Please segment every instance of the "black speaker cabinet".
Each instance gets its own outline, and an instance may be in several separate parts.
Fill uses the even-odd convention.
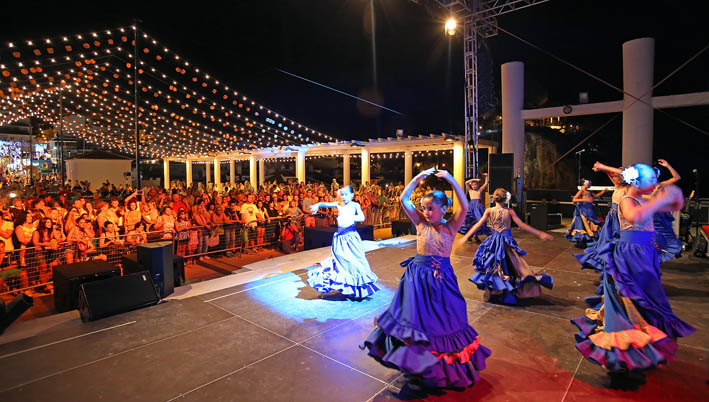
[[[503,154],[489,154],[489,165],[488,169],[489,179],[489,185],[488,190],[491,195],[498,188],[503,188],[510,193],[514,193],[513,182],[514,177],[513,173],[514,167],[514,154],[510,153]]]
[[[547,230],[547,223],[548,215],[547,213],[548,209],[546,203],[536,203],[534,204],[529,204],[530,214],[530,226],[543,231]]]
[[[15,296],[11,302],[6,306],[4,300],[0,299],[0,334],[2,334],[9,325],[13,322],[27,310],[33,306],[33,298],[21,292],[16,296]]]
[[[60,313],[76,309],[80,285],[87,282],[109,278],[115,276],[121,276],[120,268],[102,260],[92,260],[78,263],[60,265],[54,268],[53,272],[54,294],[54,302],[56,311]]]
[[[138,263],[138,258],[137,253],[131,253],[133,254],[128,254],[121,257],[122,270],[124,275],[127,274],[145,271],[149,269],[148,268]]]
[[[157,292],[151,280],[149,272],[145,271],[81,284],[79,296],[79,310],[82,321],[90,321],[133,310],[157,304],[159,299]]]
[[[174,289],[173,245],[172,241],[163,241],[138,245],[137,250],[138,263],[147,269],[150,273],[154,284],[161,298],[163,298],[173,293]]]

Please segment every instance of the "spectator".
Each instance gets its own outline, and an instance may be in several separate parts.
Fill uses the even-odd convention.
[[[294,248],[297,248],[300,239],[298,227],[295,224],[290,216],[288,216],[284,225],[282,226],[280,235],[281,245],[282,249],[284,253],[288,254],[292,253]]]

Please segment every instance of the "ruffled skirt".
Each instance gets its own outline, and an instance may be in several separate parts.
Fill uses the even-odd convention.
[[[472,199],[470,201],[464,224],[461,227],[458,232],[459,233],[464,235],[479,221],[484,213],[485,209],[480,199]],[[491,229],[487,227],[485,222],[473,235],[491,235]]]
[[[586,299],[591,307],[586,310],[585,316],[570,320],[580,331],[575,335],[577,348],[585,358],[610,370],[640,370],[651,369],[672,359],[677,347],[674,338],[687,336],[696,331],[693,327],[679,319],[672,311],[660,281],[658,254],[653,244],[653,232],[641,231],[622,231],[619,239],[611,244],[609,263],[602,281],[603,295]]]
[[[356,230],[340,230],[333,237],[330,257],[319,263],[320,266],[309,271],[307,281],[309,285],[321,293],[327,293],[333,290],[339,291],[344,295],[351,296],[355,298],[362,298],[370,296],[380,289],[376,285],[378,277],[373,273],[363,250],[362,241]]]
[[[581,243],[586,242],[590,242],[598,238],[598,231],[602,224],[597,218],[591,202],[581,202],[576,205],[572,222],[568,232],[564,235],[569,241]]]
[[[541,286],[552,289],[553,285],[553,277],[546,274],[535,274],[523,258],[526,252],[519,247],[516,241],[512,236],[510,230],[506,229],[500,232],[495,231],[483,241],[476,251],[473,263],[476,272],[469,280],[482,290],[489,290],[494,297],[493,300],[507,304],[516,304],[518,298],[526,298],[537,297],[541,295]]]
[[[385,366],[399,370],[406,374],[421,375],[426,386],[435,387],[467,387],[479,380],[478,371],[485,369],[485,360],[492,352],[479,343],[478,334],[468,323],[465,301],[459,289],[456,276],[447,257],[418,255],[401,263],[406,268],[390,306],[377,320],[378,325],[364,342],[369,355]]]
[[[673,259],[679,256],[682,250],[682,243],[675,235],[672,225],[674,218],[671,213],[663,212],[661,213],[653,214],[653,220],[655,233],[654,240],[659,253],[660,263],[665,262]]]
[[[603,272],[604,268],[607,264],[607,258],[602,257],[611,242],[619,237],[620,229],[618,217],[618,204],[612,203],[602,228],[598,233],[598,239],[588,244],[583,254],[574,254],[574,257],[580,262],[583,269],[593,269],[599,272]]]

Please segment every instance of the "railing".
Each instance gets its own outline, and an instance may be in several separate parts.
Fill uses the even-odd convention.
[[[122,257],[136,252],[137,245],[162,241],[172,241],[174,253],[185,258],[190,262],[207,256],[238,254],[258,252],[261,248],[284,244],[281,238],[281,230],[288,217],[279,217],[251,225],[232,223],[206,226],[191,226],[182,230],[145,232],[138,234],[118,235],[112,239],[102,243],[100,238],[54,243],[46,247],[23,247],[10,251],[0,252],[0,295],[20,291],[32,289],[43,290],[52,283],[53,268],[59,265],[95,259],[101,259],[119,267],[122,267]],[[294,239],[302,240],[303,217],[295,222],[298,234]],[[297,248],[299,244],[293,244],[293,240],[288,240],[288,249]]]

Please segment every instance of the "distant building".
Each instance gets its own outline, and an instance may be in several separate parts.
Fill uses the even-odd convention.
[[[78,155],[66,160],[67,178],[73,182],[80,181],[87,181],[91,183],[93,189],[99,188],[101,184],[107,181],[115,185],[124,184],[130,184],[132,159],[124,156],[101,150],[97,150]]]

